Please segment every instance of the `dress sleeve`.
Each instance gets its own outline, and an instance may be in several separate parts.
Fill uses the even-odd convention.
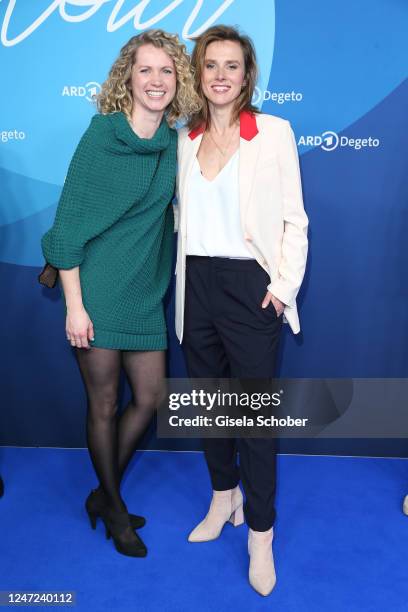
[[[59,202],[53,226],[43,237],[41,242],[44,257],[49,264],[59,269],[70,269],[78,266],[83,262],[85,255],[85,247],[88,241],[100,234],[115,222],[119,212],[116,207],[106,207],[106,192],[110,190],[107,157],[101,132],[106,131],[107,116],[95,115],[92,120],[90,125],[82,137],[71,161]]]

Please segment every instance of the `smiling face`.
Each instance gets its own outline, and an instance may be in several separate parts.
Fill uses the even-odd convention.
[[[235,101],[239,96],[245,83],[245,66],[244,55],[241,46],[238,42],[225,40],[227,41],[216,41],[209,44],[206,49],[204,63],[202,70],[201,81],[202,90],[209,103],[215,107],[233,107]]]
[[[135,63],[132,68],[131,79],[131,85],[133,101],[133,111],[137,108],[144,111],[162,113],[172,101],[176,93],[177,77],[173,60],[163,49],[155,47],[151,44],[142,45],[137,51]]]

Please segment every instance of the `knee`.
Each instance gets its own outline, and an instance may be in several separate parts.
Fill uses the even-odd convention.
[[[158,389],[150,392],[145,393],[133,398],[131,404],[134,409],[138,411],[149,412],[153,412],[158,409],[158,408],[164,400],[166,396],[165,389]]]
[[[89,414],[92,419],[96,419],[100,421],[111,421],[116,417],[118,405],[117,404],[117,395],[116,390],[103,390],[105,391],[95,394],[89,398]]]

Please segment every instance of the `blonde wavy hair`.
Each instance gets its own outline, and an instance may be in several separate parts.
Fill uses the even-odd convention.
[[[150,44],[165,51],[174,62],[177,79],[176,95],[166,111],[166,117],[170,126],[174,126],[177,121],[196,113],[201,109],[201,101],[195,90],[193,72],[185,45],[181,43],[177,35],[168,33],[158,29],[146,31],[130,39],[122,48],[119,56],[110,70],[108,78],[102,85],[100,94],[96,96],[96,101],[99,112],[105,114],[122,111],[130,122],[133,103],[131,84],[131,70],[136,61],[137,50],[143,45]]]

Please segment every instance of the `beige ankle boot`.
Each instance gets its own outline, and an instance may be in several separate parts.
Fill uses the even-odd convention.
[[[200,522],[190,534],[188,538],[189,542],[203,542],[213,540],[218,538],[224,525],[227,521],[231,522],[235,527],[244,523],[243,508],[243,497],[239,485],[235,489],[223,491],[213,491],[213,495],[209,510],[204,520]]]
[[[404,500],[403,505],[403,510],[404,514],[408,515],[408,495],[407,495]]]
[[[252,587],[261,595],[266,596],[270,594],[274,587],[276,582],[276,577],[272,550],[273,528],[264,532],[253,531],[249,528],[248,539],[248,551],[250,556],[249,577],[249,581]]]

